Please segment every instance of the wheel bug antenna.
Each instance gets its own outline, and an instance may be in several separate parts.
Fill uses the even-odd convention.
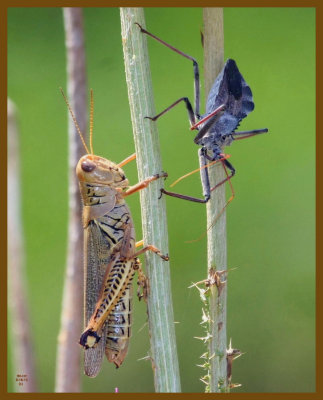
[[[80,137],[83,145],[88,155],[89,154],[93,154],[94,153],[90,153],[84,139],[83,135],[77,122],[76,118],[66,97],[62,88],[60,88],[60,90],[67,106],[74,123]]]
[[[90,89],[90,139],[90,146],[91,154],[94,154],[93,147],[93,120],[94,108],[93,91],[94,90]]]
[[[225,172],[227,178],[226,179],[229,183],[231,191],[231,195],[229,199],[226,202],[220,213],[219,213],[211,224],[201,236],[196,239],[188,241],[185,241],[185,243],[192,243],[200,241],[204,237],[205,237],[207,233],[216,223],[225,210],[229,203],[234,199],[235,195],[234,189],[230,178],[227,170],[225,166],[224,161],[226,158],[220,160]],[[219,186],[216,185],[212,190],[212,191]]]
[[[190,172],[182,176],[175,181],[169,186],[172,187],[173,187],[182,180],[193,174],[202,170],[202,169],[210,167],[210,166],[215,164],[224,159],[231,157],[231,155],[223,155],[225,156],[221,159],[218,159],[213,161],[208,164],[205,165]]]

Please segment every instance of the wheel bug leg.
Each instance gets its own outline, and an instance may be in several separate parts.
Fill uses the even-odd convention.
[[[211,192],[215,190],[215,189],[219,187],[223,184],[228,181],[229,182],[231,187],[231,191],[233,192],[233,188],[232,186],[231,179],[235,174],[235,170],[231,163],[226,159],[222,159],[220,160],[224,169],[226,173],[227,177],[218,183],[212,188],[210,190]],[[231,173],[230,175],[228,174],[226,168],[224,167],[228,167],[230,169]]]
[[[254,130],[248,131],[244,131],[236,132],[232,133],[232,135],[235,140],[239,140],[247,138],[254,136],[258,134],[267,133],[269,129],[265,128],[263,129]]]
[[[145,118],[155,121],[160,117],[166,113],[173,108],[182,101],[184,101],[188,114],[191,126],[193,126],[196,124],[195,115],[191,104],[188,98],[186,97],[182,97],[176,101],[164,110],[155,116],[153,117],[146,116]]]
[[[144,29],[142,27],[140,24],[136,23],[140,29],[142,33],[146,34],[162,44],[178,54],[192,61],[193,63],[194,77],[194,81],[195,103],[195,114],[199,119],[200,99],[200,90],[199,69],[198,64],[196,60],[191,56],[179,50],[151,33]]]
[[[212,188],[210,188],[209,177],[207,165],[207,160],[214,161],[213,159],[207,156],[207,152],[205,148],[202,148],[198,150],[199,161],[200,163],[200,173],[204,199],[199,199],[194,197],[183,195],[177,193],[171,192],[161,189],[161,192],[172,197],[176,197],[185,200],[202,203],[206,203],[210,198],[210,193],[227,181],[231,179],[235,175],[235,170],[231,163],[226,160],[219,159],[219,161],[224,162],[227,167],[231,170],[231,175],[226,178],[220,182]],[[222,105],[215,111],[217,111],[203,126],[196,137],[195,137],[194,141],[198,140],[199,136],[203,137],[214,125],[218,120],[222,114],[224,105]]]
[[[172,187],[181,180],[195,172],[200,171],[201,177],[202,187],[204,198],[205,199],[201,199],[177,193],[166,191],[165,189],[161,189],[161,193],[169,196],[178,198],[194,202],[203,203],[207,203],[210,197],[210,193],[220,186],[226,182],[231,180],[235,173],[235,170],[231,163],[228,162],[227,159],[230,155],[223,155],[223,158],[215,160],[211,163],[207,163],[207,158],[204,153],[203,149],[199,149],[198,152],[200,163],[200,168],[189,173],[180,178],[171,185]],[[208,167],[220,161],[222,165],[226,172],[227,177],[215,185],[214,187],[210,188],[209,178],[208,171]],[[225,167],[226,166],[230,169],[231,173],[229,176]],[[232,192],[234,191],[230,182],[231,187]]]
[[[216,185],[210,190],[211,192],[221,185],[225,182],[228,181],[229,185],[230,185],[231,195],[222,209],[205,232],[196,239],[187,241],[184,242],[187,243],[192,243],[200,241],[207,233],[216,223],[223,213],[230,202],[234,199],[235,195],[235,194],[231,180],[231,179],[235,172],[234,168],[232,166],[228,161],[226,164],[226,158],[225,160],[221,160],[221,163],[224,169],[226,176],[224,180],[220,182]],[[233,169],[232,171],[231,169],[231,175],[229,175],[226,166],[230,169],[229,164]]]
[[[207,166],[207,161],[205,156],[205,152],[201,147],[198,151],[199,162],[201,167],[200,174],[203,192],[204,197],[206,201],[207,202],[210,198],[210,192],[211,194],[210,186],[208,168],[205,168],[206,164]]]

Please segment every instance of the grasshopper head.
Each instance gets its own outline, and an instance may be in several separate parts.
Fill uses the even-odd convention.
[[[106,185],[117,188],[123,188],[128,186],[129,184],[122,169],[116,164],[111,161],[96,155],[91,154],[87,154],[80,159],[77,165],[76,170],[77,175],[79,180],[88,183]]]

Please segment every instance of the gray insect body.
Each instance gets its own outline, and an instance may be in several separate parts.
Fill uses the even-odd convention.
[[[194,98],[195,111],[187,97],[183,97],[179,99],[157,115],[153,117],[146,117],[154,121],[181,102],[185,103],[192,130],[199,130],[194,139],[195,143],[201,146],[198,152],[201,171],[201,180],[203,191],[204,199],[197,198],[167,191],[162,189],[162,193],[170,196],[201,203],[206,203],[210,198],[211,192],[234,176],[236,170],[231,163],[227,160],[228,155],[223,154],[223,148],[230,145],[234,139],[242,139],[262,133],[268,132],[268,129],[263,129],[241,132],[235,132],[240,123],[254,108],[254,104],[251,89],[242,76],[234,60],[228,59],[215,81],[208,96],[205,114],[201,116],[199,112],[200,108],[200,92],[199,69],[197,61],[189,55],[182,52],[146,30],[137,23],[142,33],[146,34],[178,54],[192,61],[193,63],[195,100]],[[214,187],[210,187],[208,171],[208,161],[215,161],[219,160],[226,172],[226,178],[218,183]],[[227,173],[226,166],[230,171],[230,175]]]
[[[218,159],[223,151],[223,147],[231,145],[234,138],[233,134],[238,127],[242,119],[246,117],[254,108],[254,104],[251,90],[240,73],[234,60],[228,59],[219,75],[217,77],[210,91],[207,102],[206,108],[206,112],[200,119],[205,118],[223,104],[226,108],[204,135],[197,134],[194,140],[195,143],[204,147],[209,151],[213,153],[213,157],[209,157],[212,160]],[[199,126],[200,132],[207,122],[206,122]]]

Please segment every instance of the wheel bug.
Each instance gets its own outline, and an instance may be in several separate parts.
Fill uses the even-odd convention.
[[[161,192],[167,195],[190,201],[201,203],[206,203],[210,198],[211,192],[232,178],[235,174],[235,169],[228,159],[229,155],[223,153],[223,147],[231,145],[232,141],[243,139],[259,134],[268,132],[268,128],[248,131],[235,132],[241,122],[254,108],[254,104],[251,90],[239,71],[235,61],[231,59],[227,60],[222,70],[217,77],[211,89],[207,100],[206,111],[204,115],[200,115],[200,90],[199,69],[197,61],[192,57],[177,49],[141,27],[137,22],[142,33],[146,34],[170,49],[193,62],[194,76],[194,84],[195,100],[194,98],[195,112],[187,96],[180,98],[154,117],[145,117],[151,120],[155,121],[178,104],[184,101],[187,111],[191,127],[190,130],[197,130],[198,132],[193,141],[202,147],[198,150],[198,155],[200,164],[200,168],[184,176],[176,181],[173,185],[183,178],[195,172],[200,171],[204,199],[197,198],[177,193],[171,192],[161,189]],[[213,187],[210,187],[208,167],[220,160],[226,174],[226,178],[222,180]],[[232,195],[232,200],[234,192],[231,185]],[[228,173],[226,168],[229,168],[230,174]]]

